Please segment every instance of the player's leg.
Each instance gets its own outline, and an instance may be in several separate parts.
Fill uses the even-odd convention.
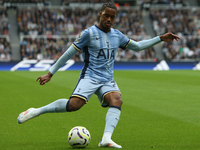
[[[66,111],[68,112],[75,111],[79,109],[86,103],[85,100],[82,99],[78,97],[73,97],[68,100],[69,99],[60,99],[53,102],[47,105],[37,109],[38,113],[40,114],[49,113],[62,112],[66,112]]]
[[[111,138],[115,128],[117,125],[120,117],[121,111],[121,107],[122,103],[121,94],[117,92],[112,92],[106,95],[105,94],[104,100],[109,106],[109,108],[106,115],[106,123],[103,136],[101,142],[99,144],[100,147],[107,147],[122,148],[121,145],[119,145],[112,141]]]
[[[106,115],[106,123],[104,132],[103,137],[103,139],[111,139],[112,133],[113,135],[114,130],[117,125],[120,118],[121,110],[122,103],[121,94],[117,92],[112,92],[110,93],[106,95],[105,94],[104,100],[108,105],[109,103],[109,107]]]
[[[28,120],[38,116],[42,114],[49,113],[67,112],[75,111],[79,109],[86,103],[85,100],[82,99],[77,97],[72,97],[70,100],[66,99],[59,99],[49,104],[39,108],[30,108],[27,110],[19,114],[18,119],[18,123],[21,123],[19,124],[26,122]]]
[[[18,118],[18,121],[20,124],[25,122],[28,120],[45,113],[64,112],[68,112],[75,111],[79,109],[85,104],[87,103],[87,102],[93,94],[96,89],[98,89],[98,86],[96,86],[96,83],[89,79],[82,79],[80,80],[79,80],[76,87],[69,100],[67,99],[60,99],[53,102],[45,106],[38,108],[31,108],[21,113]],[[88,89],[89,88],[91,89]]]
[[[103,136],[101,141],[99,144],[100,147],[107,147],[122,148],[122,147],[111,140],[112,135],[116,126],[117,126],[120,116],[121,112],[122,100],[120,91],[116,83],[117,82],[112,81],[110,82],[108,82],[102,87],[96,93],[98,96],[102,106],[105,107],[109,106],[109,108],[106,115],[106,123]]]

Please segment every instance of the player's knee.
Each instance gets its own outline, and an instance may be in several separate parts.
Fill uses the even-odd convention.
[[[110,93],[106,95],[104,100],[106,100],[104,101],[110,105],[108,106],[114,106],[121,107],[123,102],[121,96],[121,94],[117,92],[114,92]]]
[[[117,104],[120,106],[122,106],[123,102],[121,97],[120,96],[117,100]]]
[[[81,107],[77,105],[74,104],[74,103],[70,103],[72,104],[69,104],[68,109],[70,111],[75,111],[80,109]]]
[[[85,101],[79,98],[71,98],[68,106],[68,111],[76,111],[80,109],[85,103]]]
[[[122,99],[118,99],[118,100],[111,101],[109,104],[109,106],[115,106],[121,108],[123,102]]]
[[[111,106],[116,106],[121,107],[123,103],[121,96],[117,97],[116,97],[112,99],[111,98],[110,105]]]
[[[117,106],[121,107],[122,103],[123,103],[121,95],[117,93],[115,93],[114,98],[113,100],[116,105]]]

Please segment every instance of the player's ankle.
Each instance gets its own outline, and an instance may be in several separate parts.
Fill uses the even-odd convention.
[[[102,140],[103,144],[104,142],[109,143],[113,143],[112,139],[110,138],[103,138]]]
[[[104,134],[102,138],[102,141],[107,141],[111,140],[112,133],[110,132],[104,132]]]

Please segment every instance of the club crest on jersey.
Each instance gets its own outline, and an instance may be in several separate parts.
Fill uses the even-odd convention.
[[[79,35],[75,41],[75,42],[79,42],[79,40],[82,36],[84,32],[83,30]]]

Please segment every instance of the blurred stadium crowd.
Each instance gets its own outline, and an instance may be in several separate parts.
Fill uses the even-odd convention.
[[[16,17],[18,28],[18,33],[20,40],[20,51],[21,59],[52,59],[57,60],[72,43],[80,32],[84,29],[98,23],[99,9],[95,8],[77,8],[75,9],[67,7],[57,8],[51,8],[45,7],[41,8],[35,7],[28,8],[22,7],[24,8],[17,8],[17,13]],[[181,7],[176,9],[166,8],[165,9],[157,8],[146,10],[150,12],[149,18],[151,19],[153,28],[152,29],[155,33],[155,35],[160,35],[169,31],[180,36],[181,40],[178,42],[163,43],[162,50],[163,55],[166,60],[183,60],[200,58],[200,42],[199,38],[200,30],[200,10]],[[183,0],[150,0],[146,1],[141,1],[140,9],[128,8],[123,8],[119,9],[113,27],[114,28],[118,29],[133,40],[138,41],[151,38],[146,32],[142,17],[142,12],[144,4],[150,3],[151,4],[166,4],[179,3],[187,5]],[[11,46],[8,35],[10,26],[9,26],[7,14],[7,8],[0,8],[0,61],[8,61],[12,60]],[[123,50],[119,48],[116,57],[116,61],[145,60],[152,60],[156,59],[155,49],[153,47],[143,51],[135,52],[127,49]],[[76,61],[83,61],[80,51],[72,58]],[[62,3],[66,5],[71,2],[80,2],[79,0],[63,0]],[[107,0],[94,0],[93,3],[103,3]],[[81,2],[90,3],[92,0],[82,0]],[[38,0],[38,2],[46,2],[48,1]]]
[[[175,9],[177,10],[169,9],[161,9],[157,10],[151,10],[150,12],[150,16],[153,22],[154,31],[155,31],[158,36],[167,32],[171,32],[176,34],[180,36],[181,38],[180,42],[164,43],[163,48],[162,50],[165,57],[165,59],[169,60],[174,59],[181,59],[196,58],[200,58],[200,42],[199,38],[200,30],[200,10],[196,10],[192,11],[191,9]]]

